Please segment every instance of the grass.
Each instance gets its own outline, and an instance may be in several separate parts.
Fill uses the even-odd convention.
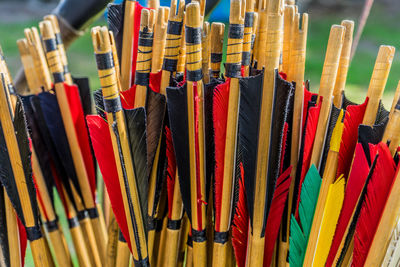
[[[395,15],[388,15],[380,6],[375,6],[370,16],[369,21],[365,28],[364,33],[357,52],[350,66],[346,89],[346,94],[352,101],[363,102],[365,97],[378,49],[380,44],[388,44],[396,47],[400,47],[400,28],[396,26],[398,25]],[[317,92],[330,28],[332,24],[340,24],[341,20],[349,18],[357,21],[357,17],[347,16],[340,14],[332,15],[320,14],[316,11],[311,10],[310,14],[308,43],[307,48],[306,71],[305,78],[311,80],[311,89]],[[74,75],[81,76],[85,76],[89,77],[92,90],[100,87],[95,61],[90,34],[86,31],[85,35],[72,44],[68,51],[69,68]],[[0,42],[11,72],[14,76],[21,64],[17,47],[16,42],[19,38],[23,38],[23,31],[25,27],[37,26],[39,21],[28,21],[23,23],[13,24],[0,24]],[[384,96],[384,102],[387,108],[390,107],[394,90],[396,87],[399,77],[397,76],[400,71],[400,64],[399,55],[396,55],[393,64]],[[65,234],[68,233],[68,229],[60,201],[56,197],[56,208]],[[29,248],[27,251],[26,266],[33,266],[32,256]],[[73,258],[75,264],[76,258],[69,235],[66,236]],[[105,25],[105,20],[99,20],[93,25]]]

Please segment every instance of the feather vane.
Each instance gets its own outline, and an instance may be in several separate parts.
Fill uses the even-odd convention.
[[[329,186],[329,188],[320,228],[319,233],[318,239],[315,252],[314,262],[315,266],[324,266],[327,257],[329,252],[330,247],[334,234],[337,222],[339,217],[343,202],[345,189],[345,180],[342,174],[335,182]]]
[[[356,225],[354,239],[354,246],[352,266],[363,266],[370,246],[380,219],[383,210],[393,182],[394,176],[395,178],[396,165],[386,144],[380,143],[378,145],[378,154],[379,156],[376,163],[374,171],[368,184],[366,196]]]
[[[304,259],[309,235],[311,228],[316,205],[318,200],[319,191],[321,183],[321,178],[317,169],[315,165],[311,165],[311,166],[305,178],[301,191],[299,209],[299,213],[300,225],[292,215],[291,224],[290,245],[289,256],[289,261],[291,266],[302,266]]]

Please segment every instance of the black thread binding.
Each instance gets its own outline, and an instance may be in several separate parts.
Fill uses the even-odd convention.
[[[229,236],[229,232],[214,232],[214,242],[216,243],[225,244],[228,240]]]
[[[93,207],[95,208],[91,208],[86,210],[88,215],[90,219],[94,219],[99,217],[99,216],[97,208]]]
[[[206,231],[204,230],[198,231],[194,229],[192,229],[192,239],[193,241],[198,243],[205,242],[206,240]]]
[[[55,220],[49,221],[48,221],[44,223],[46,228],[48,232],[52,232],[58,229],[58,222],[57,224],[58,220],[56,218]]]
[[[56,33],[55,36],[55,40],[57,45],[63,44],[61,36],[61,33]]]
[[[71,229],[79,225],[79,222],[77,217],[73,217],[73,218],[68,219],[68,224],[70,229]]]
[[[150,265],[148,257],[144,258],[146,259],[139,260],[135,260],[134,258],[134,266],[137,267],[150,267]]]
[[[187,70],[187,77],[186,77],[188,81],[197,81],[201,80],[203,76],[202,71],[200,68],[199,70],[191,71]]]
[[[77,217],[79,221],[81,221],[88,217],[87,211],[85,210],[81,210],[83,211],[78,211],[77,213]]]
[[[156,231],[159,232],[162,230],[163,224],[163,219],[157,219],[156,222]]]
[[[117,98],[107,99],[103,99],[104,107],[106,112],[109,113],[114,113],[122,110],[122,107],[121,102],[119,97],[115,97]]]
[[[228,38],[233,39],[243,39],[244,33],[244,25],[242,24],[230,24],[229,27],[229,31]]]
[[[220,63],[222,60],[222,53],[211,53],[211,63]]]
[[[109,69],[114,67],[113,57],[111,52],[107,52],[109,53],[101,53],[95,54],[96,61],[98,69],[100,70],[104,70]]]
[[[250,64],[250,56],[251,58],[250,52],[242,52],[242,65],[247,66],[251,65]]]
[[[32,227],[26,227],[26,231],[27,239],[31,242],[39,239],[42,238],[42,234],[41,229],[39,225],[36,225]]]
[[[201,44],[201,29],[200,27],[196,28],[189,27],[185,26],[185,33],[186,43],[189,44]]]
[[[254,12],[246,12],[245,14],[244,27],[249,28],[247,27],[251,27],[252,28],[254,24]]]
[[[227,77],[231,77],[240,78],[241,76],[241,64],[225,63],[225,76]]]
[[[57,46],[55,38],[50,38],[52,39],[48,39],[43,41],[45,45],[46,49],[46,52],[49,52],[57,50]]]
[[[54,72],[53,75],[54,83],[63,83],[65,80],[64,73],[62,72]]]
[[[167,34],[177,35],[181,35],[182,31],[183,22],[172,21],[168,21],[167,32]]]
[[[144,86],[148,86],[149,84],[149,73],[147,72],[142,72],[136,71],[135,74],[135,84]]]
[[[178,60],[174,59],[172,59],[164,58],[163,65],[162,69],[170,72],[176,72]]]
[[[174,220],[168,219],[167,224],[167,228],[173,230],[179,230],[181,226],[181,220]]]
[[[153,218],[150,218],[149,216],[148,221],[148,225],[147,230],[150,231],[152,230],[156,230],[157,226],[157,220]]]
[[[151,47],[153,46],[153,34],[152,32],[140,31],[139,33],[138,46]]]

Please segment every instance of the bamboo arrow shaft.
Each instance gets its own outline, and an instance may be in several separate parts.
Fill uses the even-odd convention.
[[[376,117],[379,106],[380,101],[385,87],[391,67],[395,51],[395,48],[391,46],[384,46],[382,45],[379,50],[377,57],[369,86],[367,95],[368,99],[368,103],[365,111],[363,120],[363,124],[372,126],[375,122]]]
[[[129,0],[125,2],[124,22],[123,33],[122,49],[121,60],[121,87],[122,91],[128,90],[131,86],[132,81],[131,72],[132,64],[134,33],[135,23],[134,19],[135,15],[136,1]]]
[[[296,176],[297,165],[299,157],[299,151],[302,128],[303,114],[304,90],[304,75],[305,67],[306,47],[308,28],[308,14],[304,13],[302,16],[302,22],[300,25],[300,14],[296,12],[294,19],[294,27],[292,35],[293,39],[290,52],[291,58],[291,65],[289,69],[290,71],[288,77],[292,77],[296,84],[296,88],[294,98],[291,145],[291,165],[292,167],[291,178]],[[280,242],[281,245],[279,251],[279,263],[282,264],[286,263],[287,255],[289,247],[290,221],[292,207],[294,187],[295,185],[295,179],[292,179],[289,189],[288,198],[287,220],[286,229],[286,242]]]
[[[18,221],[13,207],[7,194],[4,191],[4,197],[5,209],[7,229],[8,242],[9,250],[10,263],[10,267],[21,267],[21,253],[19,238]]]
[[[143,9],[141,13],[141,23],[140,27],[139,36],[137,56],[136,67],[135,82],[136,86],[134,107],[145,107],[146,102],[147,90],[149,83],[149,77],[151,68],[151,64],[153,52],[153,24],[151,16],[153,14],[149,10]]]
[[[64,196],[66,207],[65,207],[67,215],[69,227],[70,232],[76,253],[78,257],[78,261],[81,266],[93,266],[91,262],[91,254],[88,253],[89,249],[87,242],[85,240],[83,233],[82,228],[78,220],[77,214],[75,208],[70,199],[66,191],[64,185],[60,189],[60,194]]]
[[[193,243],[193,253],[197,256],[193,260],[194,267],[206,266],[207,262],[207,251],[205,234],[206,218],[205,166],[204,133],[204,104],[203,85],[200,73],[202,68],[201,47],[201,25],[200,6],[198,2],[192,2],[186,6],[186,35],[187,55],[186,59],[187,73],[187,100],[188,122],[189,150],[190,174],[191,208]]]
[[[274,95],[275,71],[279,66],[279,61],[281,49],[282,37],[283,16],[281,8],[281,2],[279,1],[278,6],[270,10],[268,17],[266,49],[264,50],[265,60],[265,64],[261,104],[260,120],[257,157],[256,165],[257,167],[255,180],[254,207],[252,227],[252,231],[250,237],[249,251],[246,266],[262,266],[263,262],[264,248],[264,243],[263,228],[266,223],[264,214],[266,211],[267,178],[268,171],[269,149],[271,134],[272,112]]]
[[[15,131],[12,120],[12,116],[9,102],[6,92],[7,89],[3,87],[3,82],[0,82],[0,122],[2,127],[7,148],[11,161],[11,165],[14,175],[20,202],[25,221],[25,226],[30,228],[38,226],[33,213],[33,207],[30,198],[29,192],[27,187],[25,174],[22,165],[20,152],[18,148],[18,143],[16,138]],[[50,266],[46,252],[43,236],[40,236],[39,238],[30,242],[32,250],[35,266]]]
[[[178,171],[176,171],[176,175],[175,179],[173,199],[171,215],[171,218],[167,218],[172,222],[178,222],[179,226],[178,228],[169,227],[169,223],[167,224],[166,235],[164,246],[165,247],[164,256],[164,260],[161,266],[168,267],[172,267],[176,266],[178,258],[179,248],[179,242],[180,234],[182,227],[183,206],[182,199],[180,191],[180,185],[178,177]]]
[[[323,99],[321,105],[315,137],[311,157],[310,166],[313,164],[319,168],[321,153],[323,148],[323,144],[325,139],[325,134],[331,107],[331,100],[336,79],[343,42],[344,33],[345,27],[338,25],[333,25],[331,29],[325,60],[321,77],[319,93],[317,102],[319,103],[321,95]]]
[[[130,147],[124,115],[121,105],[118,88],[110,42],[109,35],[107,27],[97,28],[92,29],[92,37],[98,62],[98,71],[101,85],[103,89],[103,97],[105,102],[109,101],[117,104],[114,108],[107,110],[107,118],[109,126],[117,168],[120,186],[122,194],[125,212],[127,220],[129,235],[135,261],[143,262],[148,260],[147,244],[146,239],[143,222],[143,215],[139,203],[139,196]],[[104,67],[100,62],[107,62]]]
[[[35,180],[39,193],[41,199],[44,207],[43,207],[47,216],[47,222],[55,223],[57,224],[56,228],[48,229],[50,240],[54,249],[55,254],[57,262],[61,266],[72,266],[71,258],[69,252],[65,246],[64,247],[63,235],[59,228],[56,215],[52,205],[52,203],[46,187],[45,182],[34,148],[32,146],[32,159],[31,157],[32,165],[32,169],[35,176]]]
[[[336,177],[337,168],[339,159],[339,151],[343,129],[343,122],[344,114],[342,110],[339,116],[332,134],[330,145],[330,150],[329,150],[323,175],[322,183],[319,192],[317,203],[315,210],[311,228],[309,236],[308,241],[306,252],[303,264],[306,266],[312,266],[315,252],[317,244],[325,206],[327,200],[329,188],[334,182]],[[325,242],[329,242],[327,239]]]
[[[345,20],[340,24],[345,27],[344,41],[343,44],[339,63],[339,67],[333,92],[333,103],[336,107],[340,108],[342,104],[342,98],[347,78],[347,75],[350,63],[350,56],[353,39],[354,21]]]
[[[211,25],[211,37],[210,37],[212,41],[211,44],[211,49],[210,53],[211,57],[211,71],[212,75],[214,78],[218,78],[220,76],[220,72],[222,57],[223,44],[224,40],[224,36],[225,24],[213,22]]]
[[[239,99],[240,88],[239,87],[239,80],[243,54],[245,31],[244,27],[245,15],[245,2],[238,0],[231,0],[230,21],[227,50],[226,70],[225,74],[230,79],[227,117],[223,172],[221,204],[220,207],[220,216],[219,227],[215,226],[215,236],[218,232],[223,233],[228,233],[230,228],[232,213],[233,183],[236,155],[236,145],[238,125]],[[228,258],[228,238],[217,243],[214,238],[213,257],[213,266],[226,266]]]

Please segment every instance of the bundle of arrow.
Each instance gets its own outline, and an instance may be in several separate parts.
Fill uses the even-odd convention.
[[[80,266],[156,266],[380,266],[398,266],[400,259],[400,173],[399,169],[400,115],[400,85],[396,90],[391,110],[386,112],[381,100],[396,49],[390,46],[380,46],[364,104],[356,104],[346,99],[344,91],[350,58],[354,23],[348,20],[331,27],[318,93],[311,93],[304,75],[308,20],[308,14],[300,15],[294,1],[272,0],[231,0],[224,75],[220,74],[225,30],[224,24],[204,22],[205,1],[186,3],[171,0],[171,8],[159,7],[158,1],[150,1],[148,9],[131,0],[108,8],[108,27],[94,27],[91,32],[101,86],[94,94],[97,115],[91,115],[90,90],[86,79],[72,79],[55,16],[48,16],[39,25],[41,37],[35,27],[24,31],[27,38],[17,41],[30,91],[23,95],[16,94],[3,57],[0,63],[1,82],[0,91],[0,224],[0,266],[21,266],[28,239],[36,266],[72,266],[71,256],[55,212],[53,190],[57,190],[68,219],[69,230]],[[96,203],[96,159],[107,191],[102,209]]]

